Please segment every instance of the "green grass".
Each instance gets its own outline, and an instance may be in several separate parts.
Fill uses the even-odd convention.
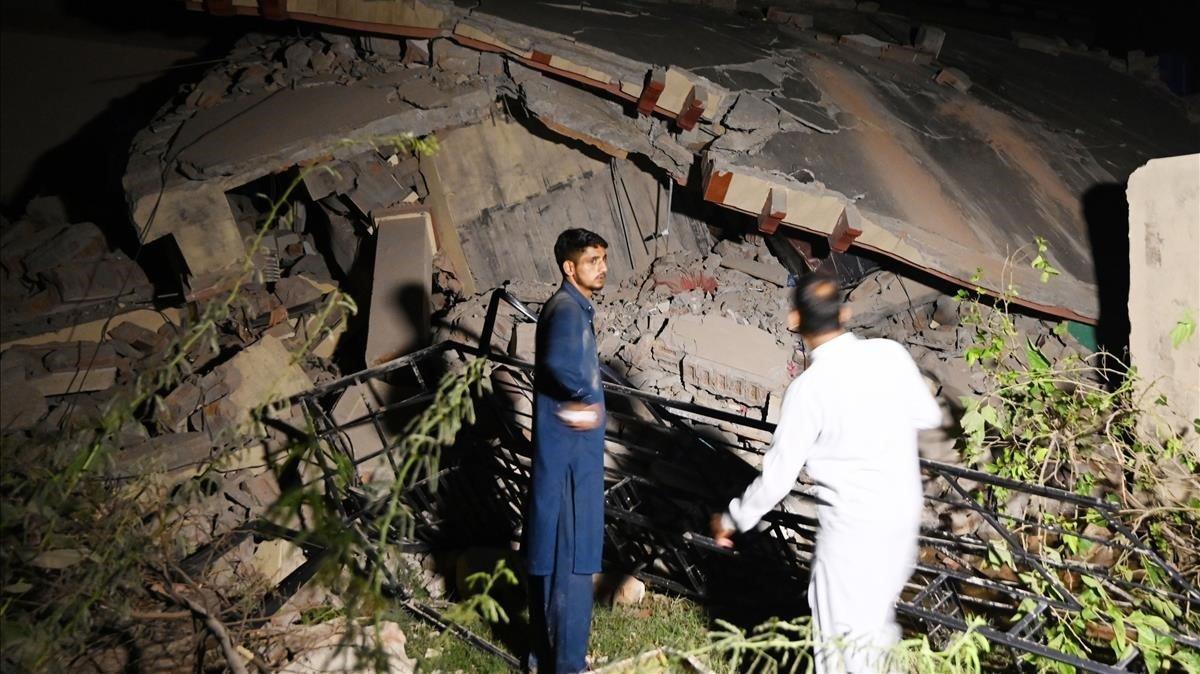
[[[710,621],[700,606],[687,599],[647,593],[645,600],[638,606],[597,607],[594,612],[590,651],[593,656],[593,666],[596,667],[660,647],[669,647],[679,650],[686,650],[705,643]]]
[[[701,607],[690,600],[649,593],[640,605],[609,607],[597,605],[594,610],[589,652],[595,668],[661,647],[671,647],[682,650],[705,643],[709,624],[708,619]],[[439,633],[425,623],[405,614],[396,617],[408,638],[406,653],[418,662],[418,672],[452,674],[459,671],[465,674],[511,671],[504,662],[447,633]],[[476,617],[463,626],[508,650],[519,658],[524,655],[523,648],[518,653],[510,644],[515,643],[514,634],[527,629],[526,614],[510,610],[514,624],[494,628]]]

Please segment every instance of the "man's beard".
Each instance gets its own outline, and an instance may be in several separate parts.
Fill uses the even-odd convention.
[[[606,279],[606,275],[601,275],[595,279],[589,284],[585,287],[594,292],[597,291],[602,290],[605,284]]]

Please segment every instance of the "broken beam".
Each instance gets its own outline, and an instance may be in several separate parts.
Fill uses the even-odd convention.
[[[862,226],[856,213],[852,215],[848,209],[844,209],[841,214],[833,230],[828,237],[830,247],[834,252],[845,253],[858,236],[862,235]]]
[[[644,116],[652,114],[661,95],[666,85],[666,77],[665,70],[659,68],[655,68],[647,74],[647,79],[637,103],[637,108],[639,115]]]
[[[783,219],[787,217],[787,189],[773,187],[769,191],[762,210],[757,219],[758,228],[761,233],[769,235],[775,233]]]
[[[706,93],[703,88],[693,85],[684,101],[679,114],[676,118],[676,122],[680,129],[685,130],[690,130],[694,128],[704,111]]]

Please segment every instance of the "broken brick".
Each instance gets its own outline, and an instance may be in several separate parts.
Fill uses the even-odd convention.
[[[178,433],[185,429],[189,417],[199,406],[203,395],[201,389],[192,382],[183,382],[166,396],[162,398],[162,406],[159,416],[159,421],[167,428]]]
[[[937,83],[953,87],[959,91],[965,93],[971,88],[972,84],[971,79],[963,72],[956,68],[942,68],[934,78]]]
[[[932,55],[934,59],[939,56],[945,40],[946,34],[943,29],[927,25],[921,25],[918,29],[913,45],[917,50]]]

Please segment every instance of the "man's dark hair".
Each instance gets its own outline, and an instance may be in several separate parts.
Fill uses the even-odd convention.
[[[799,331],[802,335],[813,336],[835,331],[841,328],[839,313],[841,306],[839,288],[836,278],[827,274],[818,272],[805,275],[798,280],[793,293],[793,307],[800,312],[800,322]]]
[[[608,244],[604,238],[597,234],[588,230],[580,228],[566,229],[558,236],[554,246],[554,252],[557,265],[561,273],[563,262],[569,259],[574,260],[585,250],[590,247],[608,248]]]

